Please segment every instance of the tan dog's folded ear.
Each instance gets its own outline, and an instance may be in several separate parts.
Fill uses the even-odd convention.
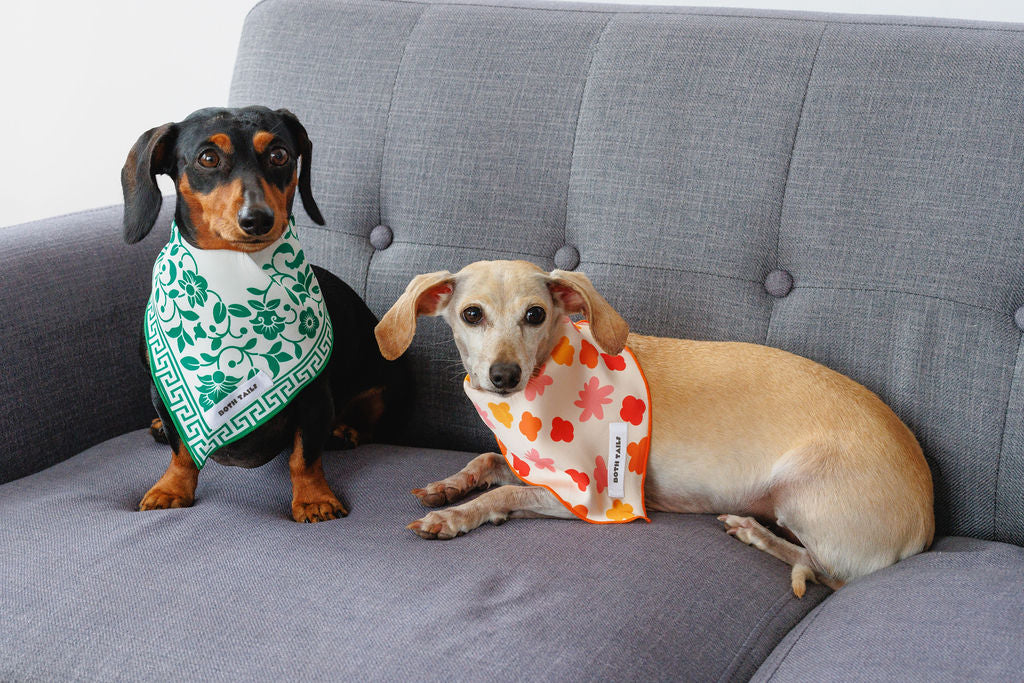
[[[454,277],[448,270],[419,275],[412,279],[404,292],[376,326],[375,335],[382,355],[389,360],[394,360],[403,354],[411,343],[415,333],[416,319],[419,315],[435,316],[441,313],[450,299],[454,286]]]
[[[621,353],[625,345],[629,329],[628,324],[596,290],[587,276],[582,273],[556,270],[549,273],[547,284],[553,298],[560,304],[567,313],[582,313],[589,321],[594,337],[604,352],[613,355]]]

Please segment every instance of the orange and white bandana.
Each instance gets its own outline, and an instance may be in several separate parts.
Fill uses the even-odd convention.
[[[592,523],[623,523],[639,518],[646,519],[643,487],[650,441],[650,397],[644,374],[628,347],[619,356],[601,353],[586,322],[574,323],[566,316],[562,329],[563,334],[549,359],[522,391],[505,397],[471,387],[467,376],[463,387],[486,425],[492,430],[511,469],[524,482],[549,489],[575,516]]]

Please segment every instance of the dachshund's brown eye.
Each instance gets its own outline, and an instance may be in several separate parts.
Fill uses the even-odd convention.
[[[209,149],[204,151],[198,156],[197,163],[201,166],[207,168],[214,168],[220,164],[220,156],[214,151]]]
[[[269,157],[270,163],[276,166],[280,166],[286,164],[289,160],[288,152],[284,148],[276,147],[270,151]]]
[[[478,324],[483,318],[483,312],[481,308],[477,306],[469,306],[463,310],[461,315],[463,319],[467,324],[474,325]]]
[[[541,306],[533,306],[526,310],[524,318],[525,322],[534,326],[542,324],[546,318],[546,312]]]

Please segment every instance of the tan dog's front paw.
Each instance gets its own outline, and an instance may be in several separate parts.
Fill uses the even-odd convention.
[[[421,504],[427,507],[439,507],[462,499],[477,490],[490,488],[492,484],[503,481],[502,477],[510,477],[509,471],[503,456],[495,453],[485,453],[473,459],[467,466],[457,473],[444,479],[410,491],[419,499]]]
[[[456,508],[450,508],[445,510],[432,512],[422,518],[411,523],[406,527],[422,538],[447,540],[463,535],[479,526],[483,522],[475,514],[467,510]]]
[[[461,472],[444,480],[431,483],[422,488],[413,489],[411,493],[418,498],[421,504],[427,507],[439,507],[460,500],[476,488],[476,478],[471,474]]]
[[[313,523],[335,519],[346,516],[348,513],[339,500],[333,496],[327,499],[315,501],[292,502],[292,517],[296,522],[307,523]]]
[[[148,491],[140,502],[138,508],[141,511],[161,509],[180,508],[193,506],[194,500],[194,495],[186,491],[166,489],[156,485]]]

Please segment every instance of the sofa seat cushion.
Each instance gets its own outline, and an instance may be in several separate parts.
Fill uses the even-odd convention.
[[[931,550],[852,583],[820,605],[785,638],[754,677],[758,681],[893,680],[952,681],[979,680],[1020,680],[1024,665],[1024,547],[960,537],[946,537],[936,542]]]
[[[488,525],[452,541],[424,541],[402,527],[426,512],[408,490],[457,471],[471,454],[374,445],[325,456],[326,478],[351,511],[347,518],[318,524],[295,524],[290,518],[290,487],[285,457],[253,471],[210,464],[201,472],[196,504],[189,509],[137,512],[134,507],[169,462],[169,449],[139,430],[110,440],[44,471],[0,486],[0,561],[5,582],[0,601],[0,680],[109,679],[302,680],[353,678],[364,680],[567,680],[749,677],[786,633],[829,593],[815,585],[801,601],[791,594],[788,566],[727,536],[713,517],[653,514],[651,523],[599,526],[576,520],[513,520],[499,527]]]

